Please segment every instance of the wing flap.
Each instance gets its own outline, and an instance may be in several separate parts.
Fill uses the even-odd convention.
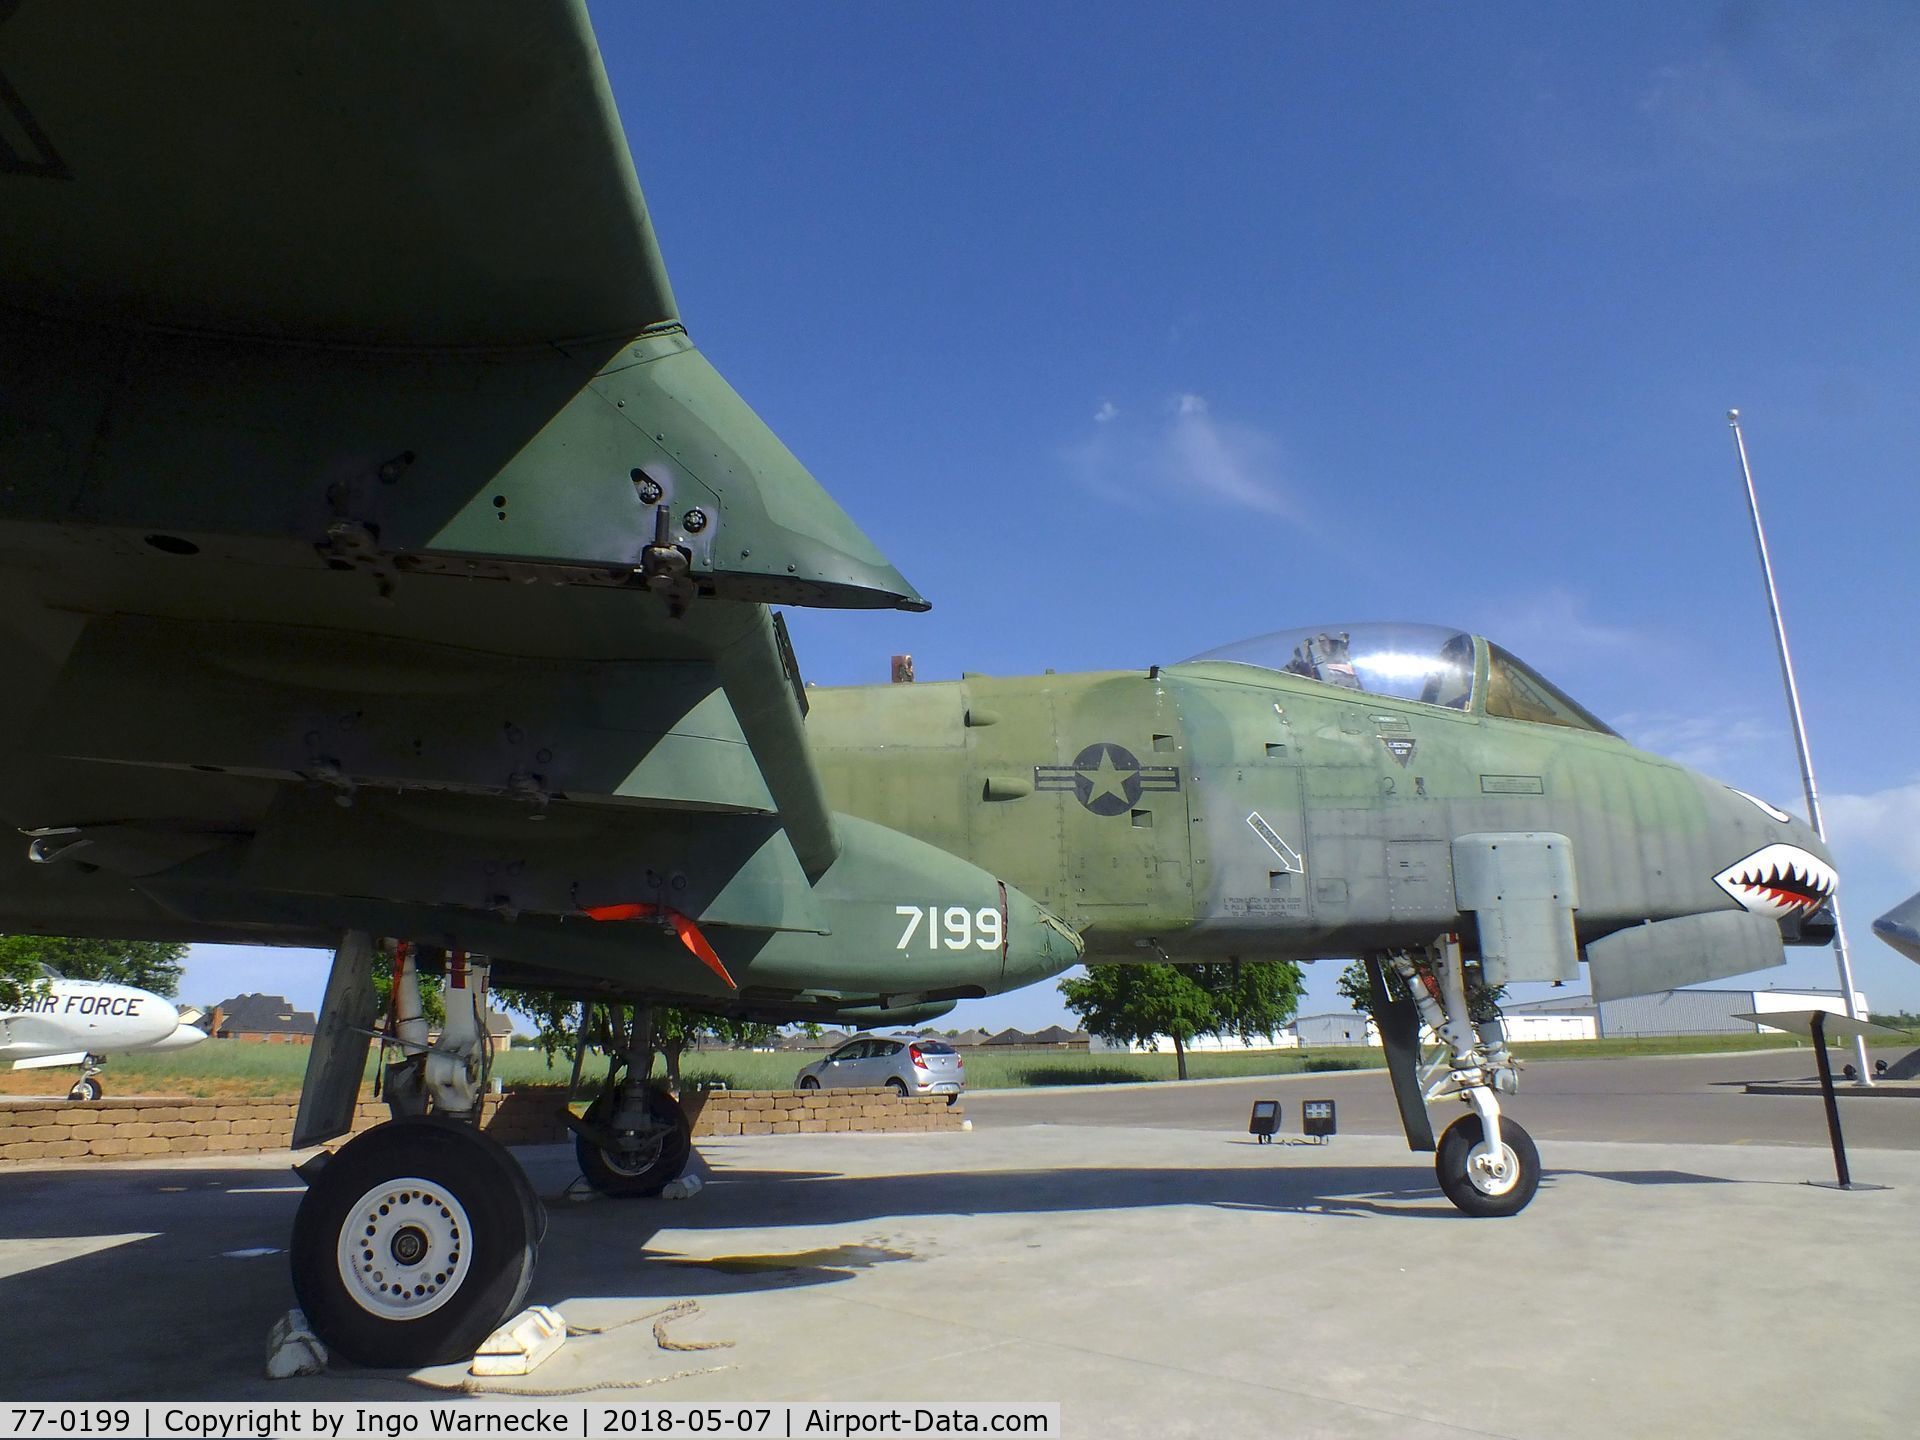
[[[592,665],[492,655],[427,644],[248,625],[199,626],[123,617],[91,622],[38,715],[31,742],[36,752],[58,757],[313,782],[345,796],[362,787],[412,787],[510,797],[534,804],[560,797],[587,804],[771,814],[777,806],[715,665],[698,661],[632,661]],[[777,699],[785,692],[770,676],[765,683]]]

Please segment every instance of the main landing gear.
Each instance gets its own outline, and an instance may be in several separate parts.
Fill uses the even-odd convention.
[[[653,1051],[653,1018],[650,1008],[615,1006],[609,1008],[605,1040],[610,1059],[607,1078],[583,1117],[567,1121],[575,1133],[576,1155],[584,1178],[598,1191],[613,1198],[654,1197],[683,1172],[691,1154],[691,1123],[672,1095],[648,1081]]]
[[[348,934],[336,954],[293,1136],[296,1148],[336,1137],[350,1129],[370,1038],[403,1053],[382,1071],[382,1087],[393,1118],[299,1168],[309,1187],[295,1219],[290,1249],[294,1291],[316,1334],[340,1356],[374,1367],[415,1367],[467,1358],[525,1300],[545,1228],[545,1210],[521,1168],[503,1147],[476,1129],[490,1055],[484,1021],[488,965],[457,952],[444,955],[446,1022],[430,1045],[419,993],[419,954],[403,944],[396,948],[388,1014],[381,1022],[373,998],[371,937]]]
[[[1441,1189],[1457,1208],[1472,1216],[1508,1216],[1523,1210],[1538,1190],[1541,1172],[1537,1149],[1524,1128],[1501,1114],[1498,1094],[1516,1092],[1518,1066],[1508,1050],[1504,1027],[1494,1006],[1470,1003],[1468,970],[1457,937],[1449,936],[1420,953],[1398,952],[1374,959],[1376,1001],[1386,999],[1382,958],[1405,987],[1420,1021],[1441,1040],[1440,1053],[1421,1068],[1390,1064],[1411,1141],[1418,1148],[1432,1148],[1430,1121],[1426,1124],[1424,1145],[1416,1135],[1415,1113],[1424,1122],[1424,1105],[1449,1096],[1463,1100],[1473,1112],[1455,1121],[1439,1139],[1434,1167]],[[1382,1035],[1392,1047],[1383,1013]]]
[[[291,1245],[294,1290],[315,1332],[336,1351],[365,1365],[413,1367],[466,1358],[503,1319],[520,1309],[530,1285],[544,1219],[524,1173],[504,1148],[464,1123],[432,1115],[394,1120],[362,1134],[331,1157],[312,1179],[296,1218]]]
[[[525,1301],[546,1224],[545,1208],[512,1155],[477,1129],[491,1059],[485,1019],[489,967],[480,957],[396,945],[386,1014],[374,999],[372,937],[356,931],[342,939],[329,977],[292,1139],[297,1149],[335,1138],[351,1130],[371,1039],[399,1057],[380,1069],[380,1090],[394,1118],[299,1167],[309,1186],[295,1220],[291,1248],[294,1291],[316,1334],[338,1354],[369,1366],[414,1367],[466,1358]],[[673,1098],[648,1083],[654,1033],[651,1010],[610,1007],[603,1044],[612,1058],[607,1077],[583,1119],[568,1114],[584,1176],[602,1193],[623,1197],[656,1195],[683,1171],[691,1153],[690,1123]],[[431,1042],[419,992],[421,961],[444,972],[445,1024]]]

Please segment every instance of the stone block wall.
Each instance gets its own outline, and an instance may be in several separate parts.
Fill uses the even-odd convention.
[[[49,1098],[0,1102],[0,1162],[78,1159],[129,1159],[165,1156],[281,1150],[288,1148],[297,1106],[289,1101],[134,1098],[78,1103]],[[928,1131],[960,1128],[963,1113],[940,1097],[901,1097],[886,1089],[815,1091],[718,1091],[689,1095],[684,1101],[697,1137],[847,1131]],[[481,1129],[505,1145],[564,1143],[572,1134],[555,1113],[556,1102],[550,1094],[510,1094],[486,1099]],[[385,1103],[363,1101],[357,1108],[353,1134],[388,1119]]]
[[[966,1116],[960,1105],[949,1106],[944,1096],[899,1096],[888,1088],[866,1089],[739,1091],[712,1091],[682,1100],[692,1116],[694,1137],[863,1131],[870,1132],[959,1130]]]

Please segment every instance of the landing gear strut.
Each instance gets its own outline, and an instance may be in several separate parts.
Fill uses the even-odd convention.
[[[440,1037],[429,1046],[419,995],[418,954],[405,944],[396,947],[390,1010],[383,1026],[372,1025],[372,937],[355,932],[338,948],[303,1092],[295,1142],[307,1146],[348,1130],[371,1038],[402,1050],[402,1059],[383,1068],[381,1085],[394,1118],[299,1168],[309,1185],[295,1219],[290,1249],[294,1290],[317,1335],[338,1353],[366,1365],[412,1367],[466,1358],[526,1298],[545,1225],[545,1209],[513,1156],[477,1128],[489,1059],[485,1023],[486,962],[456,952],[445,956],[447,1018]]]
[[[67,1097],[69,1101],[88,1102],[97,1101],[103,1096],[104,1089],[97,1077],[102,1072],[106,1058],[89,1053],[83,1061],[81,1074],[69,1091]]]
[[[1502,1116],[1498,1095],[1517,1091],[1517,1064],[1508,1049],[1503,1025],[1491,1005],[1480,1008],[1485,1018],[1475,1021],[1467,972],[1457,937],[1449,935],[1420,955],[1396,953],[1386,958],[1417,1006],[1422,1020],[1441,1040],[1441,1053],[1422,1073],[1396,1082],[1420,1085],[1420,1104],[1453,1095],[1470,1106],[1474,1112],[1457,1120],[1441,1137],[1436,1154],[1436,1176],[1443,1191],[1456,1207],[1475,1217],[1515,1215],[1531,1201],[1541,1180],[1538,1150],[1523,1127]]]
[[[583,1176],[598,1191],[616,1199],[655,1196],[683,1172],[691,1153],[691,1124],[673,1097],[649,1081],[653,1051],[653,1017],[649,1007],[636,1007],[629,1015],[624,1006],[610,1007],[606,1043],[611,1057],[606,1081],[582,1118],[568,1120],[576,1135],[576,1154]]]

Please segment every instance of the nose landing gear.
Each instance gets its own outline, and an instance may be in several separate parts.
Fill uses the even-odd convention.
[[[1441,1137],[1435,1157],[1436,1179],[1449,1200],[1466,1214],[1483,1217],[1514,1215],[1526,1207],[1538,1190],[1541,1172],[1537,1148],[1524,1128],[1501,1113],[1499,1095],[1518,1091],[1518,1063],[1508,1051],[1504,1027],[1490,1004],[1481,1007],[1487,1018],[1476,1021],[1458,938],[1449,935],[1417,957],[1401,951],[1386,958],[1414,1001],[1427,1028],[1440,1038],[1442,1053],[1417,1076],[1395,1082],[1424,1085],[1418,1105],[1451,1095],[1471,1106],[1473,1113],[1457,1120]]]
[[[84,1059],[81,1075],[68,1092],[67,1100],[79,1102],[90,1102],[99,1100],[105,1092],[98,1078],[105,1064],[105,1058],[89,1053]]]

